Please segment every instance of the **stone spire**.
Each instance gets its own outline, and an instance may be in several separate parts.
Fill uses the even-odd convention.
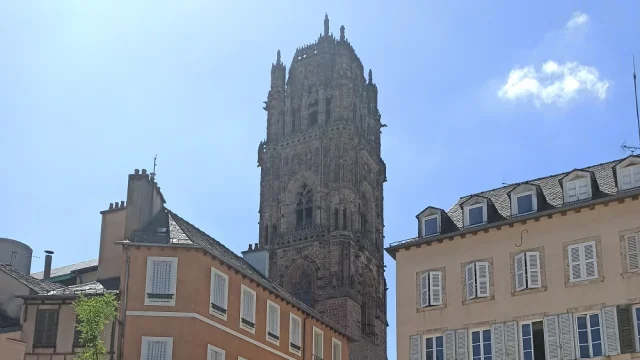
[[[329,20],[328,15],[329,14],[325,13],[324,26],[324,36],[328,36],[329,34]]]
[[[343,24],[340,28],[340,41],[344,41],[345,39],[345,28]]]

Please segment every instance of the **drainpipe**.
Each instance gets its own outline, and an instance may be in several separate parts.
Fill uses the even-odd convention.
[[[125,273],[125,280],[123,292],[122,297],[122,306],[120,316],[119,324],[120,324],[118,344],[118,360],[123,360],[123,352],[124,336],[126,312],[127,308],[128,285],[129,281],[130,263],[130,255],[129,248],[125,245],[126,256]]]

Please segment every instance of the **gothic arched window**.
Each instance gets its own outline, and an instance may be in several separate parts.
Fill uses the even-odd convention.
[[[347,209],[345,208],[343,208],[343,219],[342,230],[347,230]]]
[[[309,275],[310,274],[306,273],[301,274],[294,286],[292,295],[298,300],[305,304],[311,307],[313,306],[313,291],[312,280]]]
[[[367,201],[366,199],[363,199],[363,203],[361,208],[360,206],[360,221],[361,221],[360,225],[361,231],[366,231],[368,230],[368,226],[367,209],[368,208]]]
[[[338,209],[337,207],[333,209],[334,215],[334,230],[338,230],[339,228],[339,216]]]
[[[307,184],[303,184],[301,191],[297,195],[297,201],[295,210],[296,212],[296,227],[302,227],[310,225],[313,223],[313,194],[312,189],[309,188]]]

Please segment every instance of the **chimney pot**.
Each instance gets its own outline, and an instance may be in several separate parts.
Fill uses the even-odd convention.
[[[113,209],[114,205],[115,204],[111,203],[109,205],[109,210]]]
[[[125,207],[125,201],[121,201],[120,203],[120,207],[122,208]]]
[[[144,174],[142,175],[147,174],[147,170],[146,169],[142,169],[142,174]]]
[[[43,275],[43,279],[46,280],[50,278],[52,261],[52,256],[54,252],[50,250],[45,250],[45,266]]]
[[[259,244],[257,243],[255,243],[254,248],[254,249],[258,249],[259,248]]]
[[[253,250],[252,244],[249,244],[248,250]]]
[[[134,174],[138,175],[140,172],[140,170],[139,169],[135,169],[134,172]]]
[[[115,204],[115,209],[118,209],[119,208],[119,204],[117,201]]]

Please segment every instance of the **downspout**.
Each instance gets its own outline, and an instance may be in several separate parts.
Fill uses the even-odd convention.
[[[124,331],[126,322],[125,322],[127,306],[128,288],[129,279],[130,261],[130,254],[129,249],[125,244],[126,254],[125,277],[124,290],[122,296],[123,297],[122,306],[119,323],[120,325],[119,333],[118,350],[118,360],[123,360]]]

